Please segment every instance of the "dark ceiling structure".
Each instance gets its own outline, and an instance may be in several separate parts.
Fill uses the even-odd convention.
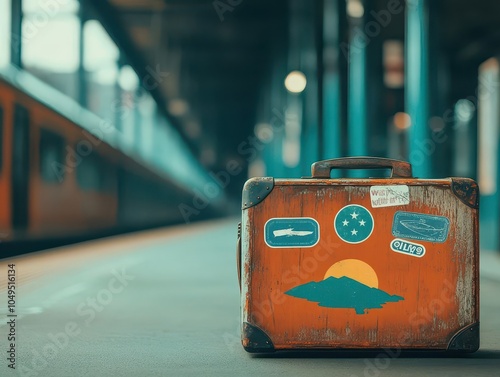
[[[149,77],[155,71],[161,76],[151,92],[165,115],[180,132],[192,150],[208,170],[216,172],[224,169],[227,161],[236,159],[245,164],[237,148],[253,131],[258,120],[258,109],[264,98],[270,99],[270,73],[277,64],[286,68],[290,46],[297,38],[290,21],[294,19],[293,1],[285,0],[268,1],[264,0],[90,0],[101,20],[141,77]],[[445,106],[473,92],[477,84],[476,68],[500,44],[500,27],[497,21],[500,3],[492,0],[477,0],[472,7],[468,0],[442,0],[428,2],[433,9],[431,23],[431,46],[435,69],[433,82],[449,82],[446,89],[439,87],[440,98],[446,99]],[[403,11],[383,29],[379,37],[372,40],[369,48],[375,50],[368,63],[371,79],[382,76],[382,42],[388,40],[405,41],[405,19]],[[389,0],[370,0],[367,12],[387,10]],[[303,7],[320,9],[325,0],[319,0],[309,3],[303,2]],[[321,29],[328,22],[326,18],[307,27]],[[320,76],[322,67],[318,64],[317,69]],[[374,14],[369,13],[367,18],[372,19]]]
[[[271,53],[277,49],[285,50],[288,36],[287,24],[288,10],[287,1],[243,0],[220,1],[198,0],[100,0],[92,2],[102,21],[142,78],[156,70],[161,79],[151,90],[154,97],[194,151],[210,170],[216,171],[224,166],[229,159],[238,159],[237,146],[245,136],[251,133],[255,124],[255,111],[261,88],[265,84],[266,74],[272,64]]]

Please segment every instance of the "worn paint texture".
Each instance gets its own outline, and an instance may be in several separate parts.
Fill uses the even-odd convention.
[[[479,321],[478,250],[478,210],[458,198],[451,189],[452,179],[434,180],[398,179],[353,180],[310,179],[294,180],[275,180],[275,187],[263,201],[254,206],[243,210],[242,229],[242,303],[242,320],[259,328],[269,336],[276,349],[317,348],[370,348],[393,347],[405,349],[447,349],[451,338],[462,329]],[[395,237],[392,232],[394,218],[397,211],[446,217],[449,221],[449,230],[444,242],[418,241],[427,250],[421,258],[394,252],[390,246]],[[271,248],[265,243],[264,226],[270,218],[302,217],[315,219],[321,227],[321,238],[313,248]],[[373,233],[360,243],[348,243],[340,238],[334,228],[334,219],[341,209],[351,203],[366,208],[373,217]],[[410,204],[380,208],[372,208],[369,187],[400,184],[409,186]],[[357,231],[366,225],[357,211],[341,213],[344,217],[336,226],[346,226],[355,238]],[[432,232],[429,225],[424,222],[411,224],[417,232]]]

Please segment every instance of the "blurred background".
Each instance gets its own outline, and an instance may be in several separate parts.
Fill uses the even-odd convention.
[[[120,232],[238,214],[242,185],[251,176],[297,177],[310,175],[310,164],[318,160],[347,156],[378,156],[411,161],[415,176],[423,178],[461,176],[477,179],[481,189],[482,248],[498,249],[500,218],[498,148],[500,123],[499,102],[500,3],[492,0],[406,0],[272,0],[0,0],[0,245],[5,251],[14,243],[16,252]],[[339,171],[334,176],[353,174]]]
[[[0,361],[0,370],[16,363],[19,374],[42,376],[284,376],[499,376],[500,364],[500,191],[500,0],[0,0],[0,347],[11,358]],[[245,356],[241,341],[241,308],[247,304],[238,284],[236,247],[243,185],[252,176],[295,178],[310,176],[312,162],[349,156],[375,156],[410,161],[415,178],[473,177],[480,185],[481,257],[461,274],[481,269],[481,350],[470,356],[417,354],[402,358],[398,349],[349,356],[345,353],[260,357]],[[422,334],[421,325],[443,330],[439,312],[450,302],[442,295],[428,302],[419,298],[415,312],[401,311],[412,322],[416,317],[419,328],[399,334]],[[276,282],[268,300],[254,304],[265,315],[272,315],[286,285]],[[321,263],[310,270],[301,256],[291,279],[323,279]],[[387,176],[387,171],[333,170],[333,178]],[[437,266],[431,271],[420,271],[419,281],[444,279],[450,268]],[[461,294],[470,288],[458,284],[455,297],[477,312],[479,307]],[[338,245],[324,241],[333,263],[340,255],[333,252]],[[378,322],[368,332],[370,345],[377,338]],[[449,342],[460,344],[450,328]],[[360,323],[352,317],[345,331]],[[451,283],[447,279],[443,283],[447,293]],[[254,271],[266,275],[266,266]]]

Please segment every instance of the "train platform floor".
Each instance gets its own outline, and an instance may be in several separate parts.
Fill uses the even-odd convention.
[[[325,353],[303,354],[298,353],[256,357],[248,354],[242,349],[239,339],[239,291],[236,274],[235,257],[236,219],[230,219],[155,230],[104,239],[0,261],[0,376],[7,376],[225,376],[395,376],[440,376],[500,376],[500,254],[484,251],[481,261],[481,347],[478,352],[462,357],[425,357],[421,355],[392,358],[386,356]],[[7,306],[6,278],[9,264],[15,264],[17,287],[16,293],[15,370],[8,368],[10,318],[6,316]]]

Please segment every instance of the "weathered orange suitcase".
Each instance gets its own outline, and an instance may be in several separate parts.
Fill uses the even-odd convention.
[[[440,350],[474,352],[479,348],[478,186],[472,179],[454,178],[430,180],[412,178],[411,164],[395,160],[361,157],[321,161],[312,165],[312,177],[299,179],[254,178],[247,181],[243,189],[242,218],[239,241],[238,266],[241,287],[242,343],[248,352],[267,352],[295,349],[371,349],[394,348],[401,350]],[[392,168],[391,178],[363,179],[330,179],[332,168],[353,169]]]

